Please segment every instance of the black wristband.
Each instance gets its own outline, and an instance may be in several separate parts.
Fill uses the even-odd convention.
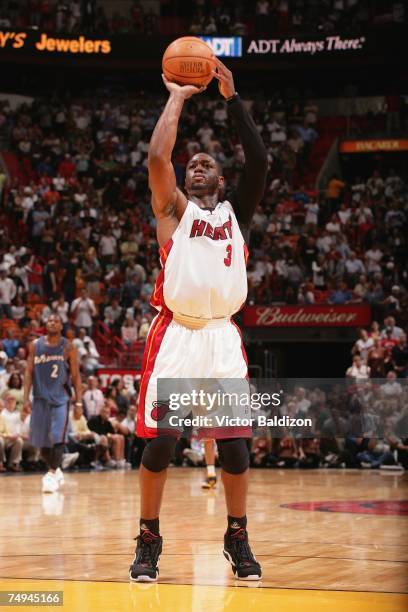
[[[225,99],[228,104],[234,101],[239,99],[239,95],[238,92],[236,92],[230,97]]]

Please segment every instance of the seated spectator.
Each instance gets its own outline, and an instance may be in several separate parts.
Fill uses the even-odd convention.
[[[278,460],[275,467],[282,468],[292,468],[296,466],[298,462],[299,457],[295,439],[290,435],[285,435],[279,440],[278,455]]]
[[[92,375],[99,366],[100,368],[99,359],[100,355],[92,338],[86,334],[86,328],[80,328],[77,337],[73,340],[73,344],[77,349],[80,361],[86,374]]]
[[[318,468],[320,464],[321,455],[320,450],[320,442],[318,438],[306,438],[300,440],[298,448],[299,458],[298,467],[304,469],[309,469]]]
[[[370,367],[365,364],[364,363],[359,355],[354,355],[353,360],[353,364],[347,369],[346,373],[346,377],[351,378],[355,380],[367,380],[370,376]]]
[[[398,344],[393,347],[391,354],[391,361],[393,369],[397,374],[398,378],[408,378],[408,349],[407,336],[404,334],[400,339]]]
[[[19,323],[24,317],[26,311],[26,307],[22,298],[21,295],[17,295],[15,298],[11,307],[12,315],[13,320]]]
[[[268,458],[272,450],[272,442],[269,428],[258,428],[255,436],[252,440],[250,458],[252,467],[265,467],[267,464]]]
[[[16,408],[16,399],[10,395],[6,395],[4,408],[0,414],[0,440],[2,440],[0,450],[3,454],[0,458],[0,465],[3,466],[6,461],[6,454],[9,454],[7,465],[10,470],[14,472],[19,472],[22,470],[21,465],[23,445],[23,440],[21,436],[21,425],[20,414]]]
[[[68,314],[69,312],[69,303],[65,300],[63,292],[57,296],[57,299],[52,302],[52,310],[58,314],[63,324],[63,333],[65,333],[67,327],[69,322]]]
[[[360,332],[360,338],[356,342],[352,350],[352,354],[359,354],[363,362],[367,364],[367,360],[369,352],[374,346],[374,342],[373,338],[369,337],[367,330],[361,328]]]
[[[16,330],[13,328],[7,330],[7,336],[2,342],[4,352],[6,353],[9,359],[15,358],[20,347],[20,343],[16,336]]]
[[[381,385],[380,388],[382,395],[386,397],[391,397],[400,396],[402,393],[402,387],[400,383],[396,381],[397,377],[395,371],[389,371],[386,376],[387,382]]]
[[[94,301],[90,298],[87,289],[81,289],[81,295],[72,302],[71,307],[71,314],[73,317],[73,322],[78,331],[82,328],[84,328],[87,335],[90,335],[92,331],[93,319],[97,314],[97,312]]]
[[[380,334],[383,339],[389,335],[392,339],[400,340],[404,333],[403,328],[396,326],[395,318],[389,315],[384,321],[384,327]]]
[[[121,337],[123,341],[127,346],[131,346],[137,341],[138,337],[138,328],[137,323],[131,314],[127,314],[124,322],[121,328]]]
[[[19,412],[21,412],[23,405],[23,380],[21,375],[17,372],[13,372],[10,376],[7,385],[6,389],[1,393],[0,392],[0,397],[3,399],[10,396],[14,397],[16,401],[16,407]]]
[[[399,340],[394,336],[393,335],[393,328],[389,327],[385,329],[385,335],[381,334],[381,345],[385,350],[387,353],[388,358],[391,355],[393,348],[399,344]]]
[[[357,258],[356,254],[353,250],[348,257],[345,262],[345,270],[348,278],[350,282],[354,284],[356,280],[360,274],[365,274],[366,272],[364,265],[361,259]]]
[[[385,376],[386,366],[389,361],[389,353],[381,346],[381,342],[379,338],[376,338],[374,341],[373,347],[368,351],[366,363],[370,369],[370,376],[373,378],[381,378]]]
[[[345,183],[339,179],[338,175],[334,174],[328,183],[326,191],[326,200],[329,214],[332,214],[333,212],[337,212],[340,204],[340,198],[343,190],[345,186]]]
[[[288,413],[291,414],[291,404],[293,403],[293,415],[297,418],[305,418],[308,414],[309,409],[311,406],[311,400],[307,396],[306,389],[302,387],[298,387],[295,391],[295,395],[293,401],[288,403]]]
[[[390,443],[390,450],[397,453],[397,461],[406,471],[408,468],[408,439],[405,435],[407,431],[407,415],[406,415],[396,423],[394,430],[390,432],[386,440],[389,445]]]
[[[310,283],[305,283],[300,286],[298,296],[298,300],[297,300],[299,304],[314,304],[315,302],[315,297],[313,291],[313,285]]]
[[[337,285],[337,289],[332,291],[329,296],[328,301],[330,304],[341,305],[347,304],[351,302],[352,298],[352,293],[347,287],[346,283],[340,281]]]
[[[108,442],[107,461],[108,467],[117,468],[126,468],[126,462],[124,456],[124,436],[119,433],[115,433],[115,430],[110,420],[112,400],[106,399],[99,415],[93,416],[88,420],[88,426],[91,431],[93,431],[102,436],[106,436]]]
[[[124,382],[122,378],[118,378],[112,382],[111,387],[114,393],[114,403],[116,404],[117,410],[122,412],[127,413],[130,405],[130,396],[129,389],[125,387]]]
[[[0,317],[3,316],[9,319],[13,318],[12,317],[12,312],[11,305],[13,300],[16,295],[17,290],[15,284],[8,274],[8,269],[5,264],[2,264],[0,271]]]
[[[111,304],[106,307],[104,311],[104,323],[113,330],[117,333],[118,331],[119,325],[123,316],[123,310],[119,303],[119,299],[114,298]]]
[[[395,460],[393,454],[390,449],[390,445],[383,440],[373,439],[369,441],[368,449],[357,454],[357,458],[363,468],[377,469],[384,465],[395,465]]]
[[[70,417],[71,431],[69,435],[69,441],[68,448],[71,453],[79,452],[79,465],[86,466],[92,465],[97,468],[108,460],[107,454],[108,452],[108,441],[106,437],[90,430],[83,414],[82,406],[74,404]]]
[[[102,408],[104,404],[104,396],[101,390],[98,385],[98,379],[94,376],[89,376],[88,378],[86,391],[83,394],[83,402],[85,405],[86,415],[89,420],[91,417],[99,415]]]
[[[20,428],[20,435],[23,441],[23,461],[26,468],[30,471],[36,471],[40,457],[40,449],[36,448],[32,446],[29,439],[30,437],[31,409],[31,404],[26,404],[21,408],[20,419],[21,423]]]

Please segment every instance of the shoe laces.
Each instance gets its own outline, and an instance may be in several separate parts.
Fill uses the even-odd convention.
[[[153,533],[149,530],[143,530],[141,534],[136,538],[135,538],[138,542],[137,559],[137,563],[141,565],[151,566],[156,565],[158,555],[157,554],[157,545],[160,537]]]
[[[239,565],[249,565],[255,562],[252,552],[249,545],[247,533],[244,528],[240,528],[235,532],[231,534],[231,542],[232,542],[239,561]]]

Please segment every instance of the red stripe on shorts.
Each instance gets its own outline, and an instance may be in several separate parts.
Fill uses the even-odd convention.
[[[142,370],[142,376],[140,385],[138,407],[136,426],[136,432],[139,437],[157,437],[157,428],[150,428],[145,425],[145,401],[147,389],[155,364],[158,353],[163,339],[167,329],[172,320],[172,313],[166,309],[159,314],[149,332],[144,351]]]

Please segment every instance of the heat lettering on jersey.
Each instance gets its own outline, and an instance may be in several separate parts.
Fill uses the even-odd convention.
[[[223,225],[214,227],[209,223],[203,220],[195,219],[192,225],[190,234],[190,238],[205,236],[213,240],[225,240],[232,239],[232,220],[230,214],[228,220]]]

